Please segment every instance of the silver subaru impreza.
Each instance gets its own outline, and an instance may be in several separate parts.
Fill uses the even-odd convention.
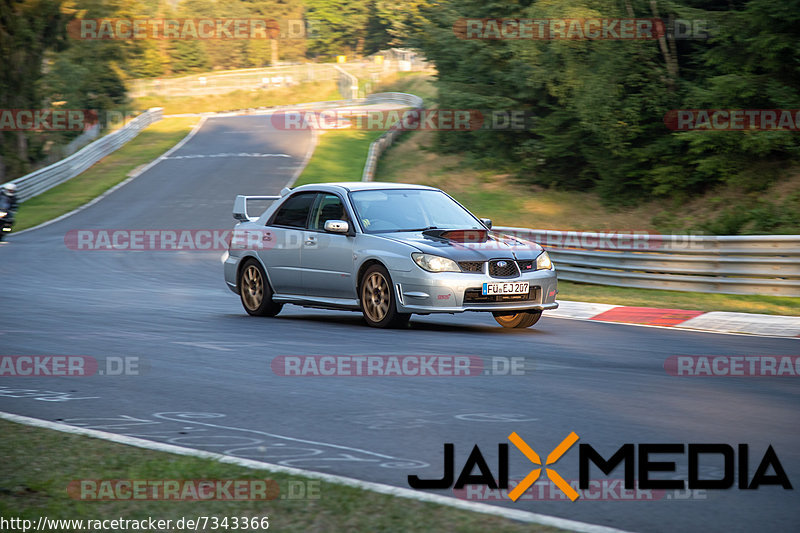
[[[239,295],[245,309],[250,315],[276,316],[286,303],[307,307],[361,311],[368,326],[387,327],[405,325],[412,314],[457,313],[468,311],[491,312],[498,323],[507,328],[526,328],[536,323],[544,310],[558,308],[556,271],[547,253],[538,244],[491,230],[491,220],[477,218],[442,190],[420,185],[368,182],[344,182],[306,185],[281,191],[281,196],[237,196],[233,214],[238,222],[223,264],[227,287]],[[248,201],[272,202],[259,217],[248,216]]]

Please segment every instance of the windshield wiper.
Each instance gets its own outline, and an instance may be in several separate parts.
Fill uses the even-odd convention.
[[[425,231],[435,229],[441,229],[436,226],[429,226],[424,228],[410,229],[406,229],[396,230],[399,232],[408,232]]]

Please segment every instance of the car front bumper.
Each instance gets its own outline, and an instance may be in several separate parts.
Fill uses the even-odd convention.
[[[411,271],[390,271],[397,299],[398,311],[402,313],[458,313],[468,311],[505,311],[509,312],[556,309],[557,281],[555,270],[541,270],[521,274],[513,278],[497,278],[479,273],[450,272],[432,273],[417,268]],[[511,299],[487,302],[474,300],[475,296],[468,296],[468,291],[472,294],[479,293],[483,284],[489,282],[529,282],[531,291],[526,299]]]

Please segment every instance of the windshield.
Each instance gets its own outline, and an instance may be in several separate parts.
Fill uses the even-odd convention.
[[[358,191],[351,194],[352,201],[361,224],[367,233],[380,233],[400,231],[416,231],[428,229],[484,229],[479,221],[467,211],[443,192],[434,190],[398,189],[394,190],[372,190]]]

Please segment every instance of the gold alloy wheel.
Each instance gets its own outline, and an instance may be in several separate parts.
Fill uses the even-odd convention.
[[[362,298],[364,311],[370,320],[376,323],[381,322],[387,315],[391,301],[390,287],[385,278],[380,272],[373,272],[365,281],[362,290]]]
[[[495,315],[495,320],[500,324],[511,328],[514,323],[519,321],[518,314],[509,314],[507,315]]]
[[[249,310],[254,311],[258,309],[262,303],[264,295],[264,280],[258,267],[254,264],[250,264],[246,268],[242,277],[241,290],[244,303]]]
[[[541,316],[541,311],[524,311],[518,313],[510,314],[499,312],[492,313],[496,321],[496,322],[505,328],[526,328],[535,324]]]

